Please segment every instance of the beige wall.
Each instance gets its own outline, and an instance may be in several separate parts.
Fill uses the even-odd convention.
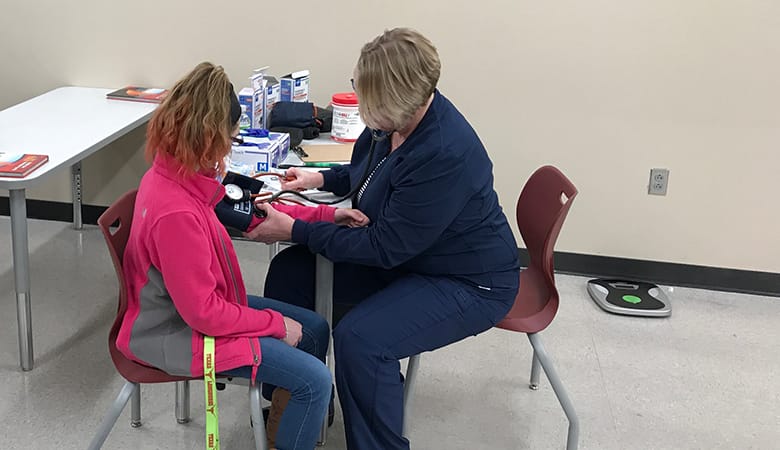
[[[581,190],[557,247],[562,251],[775,272],[780,272],[780,213],[775,177],[780,165],[780,2],[769,0],[606,0],[542,2],[523,0],[468,2],[433,0],[297,2],[298,14],[289,2],[264,24],[252,9],[283,3],[239,1],[39,1],[3,0],[0,24],[0,107],[5,107],[60,85],[115,87],[130,83],[167,86],[202,59],[222,64],[239,85],[255,66],[270,65],[274,74],[305,68],[311,69],[314,100],[323,105],[332,93],[345,90],[361,44],[389,26],[412,26],[424,32],[439,46],[444,68],[441,88],[473,122],[495,162],[496,185],[505,207],[513,214],[514,201],[525,179],[537,166],[551,162],[566,172]],[[105,205],[138,181],[146,166],[141,156],[143,129],[85,161],[86,202]],[[68,172],[29,192],[32,198],[69,201]],[[667,197],[647,196],[649,168],[663,167],[671,170]]]

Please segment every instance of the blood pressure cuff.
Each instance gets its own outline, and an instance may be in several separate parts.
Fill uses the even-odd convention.
[[[218,218],[225,227],[232,228],[243,232],[248,229],[252,219],[254,207],[251,200],[237,203],[233,203],[223,200],[216,205],[215,210]]]
[[[234,229],[242,232],[247,231],[251,223],[254,213],[254,204],[252,199],[248,199],[236,202],[223,198],[215,207],[215,211],[218,219],[225,227]],[[234,184],[243,189],[247,190],[252,194],[258,194],[264,183],[259,180],[228,171],[222,182],[223,185]]]

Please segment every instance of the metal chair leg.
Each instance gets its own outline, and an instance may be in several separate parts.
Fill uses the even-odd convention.
[[[403,409],[402,436],[409,438],[408,437],[408,428],[411,412],[411,399],[414,393],[417,371],[418,373],[420,354],[409,357],[404,384],[404,395],[403,399],[404,403]]]
[[[131,427],[137,428],[142,426],[141,417],[141,385],[138,383],[137,387],[133,393],[131,399]]]
[[[576,450],[578,447],[579,425],[579,420],[577,416],[572,403],[568,396],[551,360],[548,356],[541,341],[540,336],[536,333],[532,333],[527,335],[536,355],[547,377],[550,382],[554,392],[560,403],[569,421],[567,441],[567,450]]]
[[[99,450],[102,446],[110,433],[114,425],[118,419],[131,396],[140,391],[138,384],[127,381],[123,386],[100,425],[95,435],[89,445],[88,450]]]
[[[175,412],[177,423],[182,424],[188,423],[190,420],[190,390],[189,381],[179,381],[175,383],[176,387],[176,401]]]
[[[532,361],[531,373],[529,387],[532,390],[538,390],[539,386],[540,378],[540,364],[535,349],[534,351]]]
[[[252,420],[254,437],[255,441],[255,446],[257,450],[268,450],[268,446],[265,427],[261,408],[260,383],[256,383],[252,386],[250,383],[249,392],[250,416]]]
[[[333,292],[334,266],[332,262],[320,254],[317,254],[315,260],[315,311],[325,318],[331,329],[333,329]],[[328,426],[328,419],[326,416],[320,429],[320,434],[317,443],[318,447],[324,446],[327,442]],[[326,363],[332,374],[334,370],[333,345],[330,345],[326,357]],[[332,343],[332,338],[328,340]]]

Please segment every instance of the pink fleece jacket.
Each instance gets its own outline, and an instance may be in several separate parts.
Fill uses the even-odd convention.
[[[236,255],[229,236],[214,212],[214,206],[224,197],[224,187],[210,174],[197,174],[183,179],[178,173],[180,165],[174,160],[159,154],[152,167],[144,176],[139,187],[134,212],[134,219],[124,257],[124,272],[128,293],[128,307],[117,340],[117,346],[128,358],[158,368],[171,374],[197,377],[203,375],[203,335],[215,336],[216,370],[220,372],[242,366],[254,366],[254,372],[261,361],[261,351],[257,337],[268,336],[283,338],[286,333],[282,315],[272,309],[258,310],[248,307],[245,288]],[[334,221],[335,208],[273,205],[278,209],[294,217],[309,221]]]

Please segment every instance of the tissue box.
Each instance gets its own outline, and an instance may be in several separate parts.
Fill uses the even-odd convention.
[[[307,102],[309,98],[309,91],[310,75],[308,70],[303,70],[280,77],[280,96],[279,101],[294,102]]]

